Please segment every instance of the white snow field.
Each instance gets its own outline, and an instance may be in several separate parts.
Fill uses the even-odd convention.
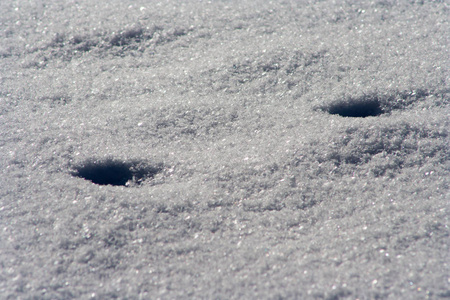
[[[450,5],[448,1],[232,0],[203,1],[85,0],[1,0],[0,11],[0,299],[450,299],[449,170],[449,130],[450,98],[449,71]]]

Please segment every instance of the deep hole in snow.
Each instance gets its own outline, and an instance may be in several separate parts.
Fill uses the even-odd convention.
[[[90,160],[75,168],[75,170],[72,175],[83,178],[97,184],[102,185],[125,186],[129,183],[138,184],[144,180],[153,176],[160,171],[160,168],[144,166],[142,163],[136,162],[126,162],[108,159],[109,160],[100,161]]]
[[[384,113],[381,107],[380,102],[376,99],[371,99],[367,100],[356,100],[350,101],[336,102],[330,105],[325,109],[328,113],[333,114],[337,114],[343,117],[358,117],[363,118],[371,116],[378,116]]]

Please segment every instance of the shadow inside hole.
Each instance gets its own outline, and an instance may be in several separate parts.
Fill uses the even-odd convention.
[[[100,161],[90,160],[79,166],[75,167],[75,171],[71,175],[78,177],[83,178],[99,185],[128,186],[130,183],[135,185],[140,183],[144,180],[152,177],[160,171],[160,168],[146,166],[138,162],[126,162],[108,159],[109,160]]]
[[[357,101],[337,102],[330,105],[325,109],[328,113],[332,114],[336,114],[345,117],[356,117],[363,118],[371,116],[378,116],[384,113],[381,107],[380,102],[376,99],[373,99],[364,101],[363,100]]]

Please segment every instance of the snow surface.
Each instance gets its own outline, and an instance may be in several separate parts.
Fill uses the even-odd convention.
[[[234,1],[120,1],[116,0],[26,1],[0,1],[0,298],[5,299],[435,299],[450,298],[449,177],[449,3],[445,1]]]

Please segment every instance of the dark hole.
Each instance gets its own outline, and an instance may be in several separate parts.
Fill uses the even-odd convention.
[[[366,101],[360,100],[362,101],[357,101],[343,102],[335,103],[329,106],[326,110],[331,114],[337,114],[344,117],[358,117],[363,118],[371,116],[375,116],[382,115],[383,111],[378,100],[370,100]]]
[[[137,162],[126,162],[113,160],[109,159],[110,160],[98,161],[90,160],[80,166],[76,167],[72,175],[86,179],[96,184],[103,185],[126,186],[129,181],[135,184],[139,184],[144,180],[152,177],[159,172],[160,168],[151,167],[145,166],[141,163]]]

